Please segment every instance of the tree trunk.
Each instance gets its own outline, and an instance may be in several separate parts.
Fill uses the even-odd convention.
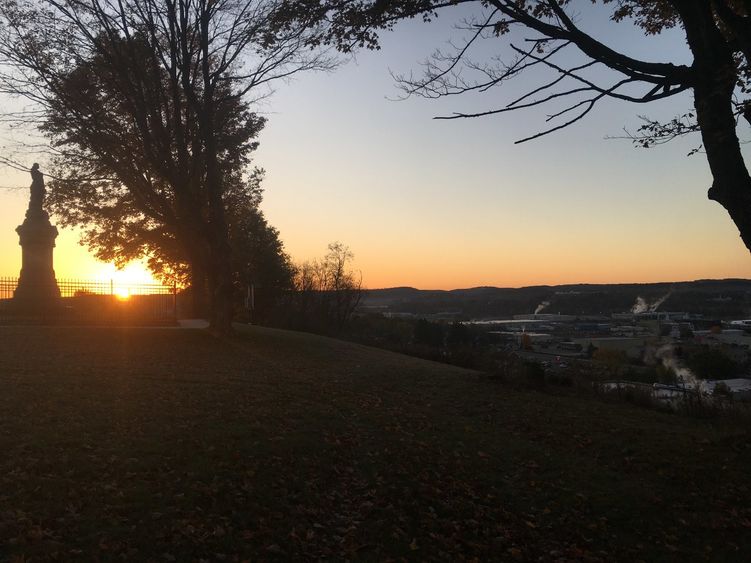
[[[742,239],[746,247],[751,251],[751,177],[745,164],[735,130],[736,126],[729,95],[723,100],[714,92],[705,92],[703,88],[695,87],[695,104],[705,150],[713,177],[713,183],[708,192],[709,199],[716,201],[726,209],[739,230]]]
[[[209,277],[212,302],[210,324],[211,330],[220,335],[225,335],[232,333],[233,307],[233,296],[232,271],[230,259],[229,242],[223,241],[220,233],[215,232],[216,236],[212,242],[212,273]]]
[[[231,256],[228,229],[226,221],[224,205],[221,174],[218,164],[216,145],[214,137],[213,124],[213,109],[206,108],[205,144],[206,174],[209,202],[209,226],[211,271],[209,277],[212,305],[211,310],[210,327],[218,336],[232,333],[233,307],[233,286]]]
[[[751,252],[751,177],[744,161],[736,131],[736,120],[733,103],[733,93],[735,88],[737,72],[731,49],[715,23],[709,3],[697,0],[682,5],[681,13],[689,46],[693,54],[696,82],[693,86],[695,107],[704,147],[714,182],[708,192],[709,199],[716,201],[726,209],[739,230],[744,243]]]
[[[194,318],[208,318],[207,283],[206,269],[200,264],[198,260],[193,260],[190,265],[190,280],[191,302],[192,309],[191,313]]]
[[[225,215],[223,178],[219,164],[215,130],[215,119],[216,101],[215,97],[216,77],[212,76],[211,61],[213,56],[210,51],[211,37],[209,26],[214,8],[211,2],[199,2],[200,16],[200,35],[202,90],[202,102],[199,106],[199,126],[204,149],[203,153],[206,177],[207,196],[209,209],[208,234],[210,249],[210,271],[208,277],[211,295],[211,308],[210,327],[213,332],[220,336],[231,334],[233,315],[233,286],[231,256],[228,227]]]

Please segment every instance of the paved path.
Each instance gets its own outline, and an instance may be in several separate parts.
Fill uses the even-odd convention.
[[[209,327],[209,322],[204,319],[178,319],[178,324],[179,328],[204,329]]]

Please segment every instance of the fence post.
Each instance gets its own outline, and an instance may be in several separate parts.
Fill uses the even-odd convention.
[[[173,298],[173,312],[174,320],[177,321],[177,298],[176,283],[177,282],[173,281],[173,286],[172,290]]]

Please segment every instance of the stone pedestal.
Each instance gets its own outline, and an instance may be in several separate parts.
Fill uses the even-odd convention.
[[[23,308],[44,309],[58,305],[61,294],[57,284],[53,267],[53,250],[58,233],[57,228],[50,223],[48,214],[40,210],[28,210],[23,224],[15,229],[20,238],[19,244],[22,248],[22,267],[18,284],[13,298],[14,304]]]

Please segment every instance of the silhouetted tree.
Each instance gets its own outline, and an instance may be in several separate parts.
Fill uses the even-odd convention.
[[[426,319],[418,319],[414,327],[414,331],[413,340],[416,345],[426,346],[438,349],[442,349],[444,345],[445,336],[442,324],[432,322]]]
[[[686,362],[688,366],[699,378],[706,379],[723,379],[736,377],[740,372],[740,366],[720,350],[711,348],[705,348],[695,352],[688,356]]]
[[[270,225],[256,204],[245,209],[242,215],[231,221],[230,229],[233,263],[238,289],[247,297],[248,292],[253,291],[253,322],[263,322],[267,320],[270,311],[283,294],[293,289],[295,269],[289,256],[285,251],[277,229]]]
[[[324,314],[330,318],[336,327],[340,328],[347,322],[354,312],[361,298],[362,278],[348,268],[350,262],[354,259],[354,255],[348,247],[339,242],[335,242],[328,245],[328,251],[316,270],[318,284],[323,301]]]
[[[362,294],[362,276],[349,268],[354,256],[350,249],[339,241],[328,244],[328,252],[322,259],[305,262],[297,266],[294,278],[294,290],[288,294],[286,304],[288,325],[305,330],[340,331],[352,317],[360,301]]]
[[[693,59],[688,65],[637,59],[597,38],[575,22],[574,9],[584,11],[594,8],[567,0],[287,0],[284,12],[288,22],[317,20],[329,23],[328,40],[346,52],[358,47],[378,48],[378,31],[391,29],[400,19],[422,17],[426,22],[459,5],[474,6],[478,11],[464,24],[470,38],[450,52],[438,52],[426,63],[423,77],[404,76],[399,80],[406,94],[435,98],[473,92],[486,92],[514,78],[547,75],[546,79],[497,108],[475,113],[458,113],[442,119],[486,116],[549,105],[548,127],[517,142],[524,142],[561,129],[585,117],[603,99],[610,98],[641,104],[662,100],[690,90],[693,94],[694,109],[666,123],[649,120],[633,138],[640,146],[651,146],[691,132],[699,132],[714,181],[707,195],[727,209],[747,248],[751,249],[751,179],[742,154],[736,128],[740,117],[751,123],[751,3],[747,0],[599,0],[603,4],[613,4],[613,21],[631,20],[647,34],[657,34],[668,28],[681,28]],[[483,40],[496,41],[516,28],[533,32],[522,45],[510,42],[505,62],[501,58],[472,61],[473,48]],[[566,52],[575,50],[579,58],[565,59]],[[608,70],[596,76],[589,71],[597,67]]]
[[[96,158],[100,169],[110,169],[104,180],[125,187],[132,212],[124,214],[123,233],[135,228],[131,219],[137,215],[143,229],[163,238],[162,252],[167,258],[180,248],[194,252],[188,262],[203,269],[197,276],[206,279],[210,291],[212,328],[221,333],[231,329],[233,276],[227,213],[228,193],[239,178],[227,175],[227,165],[234,157],[245,158],[247,153],[239,146],[229,150],[225,144],[227,119],[240,119],[240,129],[261,121],[246,118],[244,101],[268,96],[270,83],[308,69],[330,68],[331,63],[314,47],[320,42],[317,28],[312,25],[278,27],[276,18],[277,0],[125,0],[118,2],[80,2],[76,0],[1,0],[0,5],[0,53],[6,64],[0,74],[2,90],[19,95],[38,104],[44,117],[52,110],[63,116],[68,110],[79,131],[106,131],[117,137],[119,127],[136,134],[140,144],[134,147],[126,142],[122,152],[133,152],[134,164],[126,170],[94,152],[82,156]],[[92,202],[112,203],[93,185],[102,178],[65,178],[83,183],[77,195]],[[98,121],[112,106],[123,118],[112,131]],[[87,146],[88,140],[73,137],[65,148]],[[194,224],[196,228],[173,228],[169,220],[176,213],[181,225]],[[86,74],[106,69],[106,77],[101,82]],[[48,129],[62,136],[64,121]],[[80,97],[84,97],[90,111],[81,111]],[[71,87],[71,80],[83,86],[77,93]],[[232,107],[240,111],[237,117],[226,110]]]
[[[89,60],[82,60],[68,73],[59,77],[56,87],[50,94],[41,127],[62,154],[53,160],[55,179],[51,183],[50,205],[63,224],[83,227],[82,239],[98,258],[120,264],[145,256],[155,275],[191,285],[196,314],[204,314],[203,298],[210,261],[210,242],[206,227],[206,192],[201,163],[201,141],[196,118],[178,89],[172,91],[167,74],[149,57],[150,47],[144,42],[134,39],[129,42],[113,42],[107,46],[121,54],[132,48],[136,59],[142,61],[137,71],[145,76],[124,96],[120,84],[136,71],[125,61],[120,65],[113,64],[111,55],[96,54]],[[225,183],[225,214],[253,206],[259,187],[261,173],[257,170],[244,178],[263,120],[248,110],[247,104],[237,97],[226,96],[217,106],[219,161]],[[141,93],[134,96],[140,85]]]
[[[446,338],[446,344],[449,346],[462,346],[472,344],[473,336],[469,328],[465,324],[455,320],[450,326]]]

